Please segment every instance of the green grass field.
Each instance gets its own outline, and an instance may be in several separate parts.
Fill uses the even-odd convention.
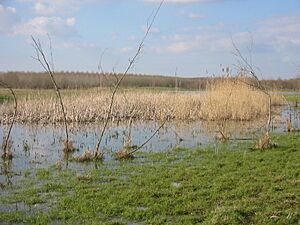
[[[221,145],[205,149],[175,149],[162,153],[139,153],[135,159],[127,161],[112,161],[96,164],[94,169],[85,169],[79,174],[73,170],[58,170],[55,166],[45,169],[26,171],[22,174],[23,180],[1,195],[0,202],[1,206],[22,204],[20,211],[0,212],[0,222],[22,224],[153,224],[299,224],[300,218],[300,151],[299,147],[300,139],[299,133],[273,137],[279,147],[264,151],[253,151],[249,149],[249,144],[242,144],[232,149],[229,145]]]

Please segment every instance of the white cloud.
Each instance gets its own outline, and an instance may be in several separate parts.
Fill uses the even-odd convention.
[[[0,3],[0,33],[12,35],[45,35],[48,33],[54,36],[67,37],[73,36],[77,35],[75,28],[76,20],[73,16],[65,19],[59,16],[53,17],[49,17],[43,16],[35,17],[27,21],[21,21],[19,17],[15,8],[11,7],[5,7]],[[36,1],[35,8],[40,13],[47,14],[51,14],[53,11],[48,8],[40,1]],[[61,2],[67,2],[66,0],[62,0]],[[55,0],[51,2],[57,2]],[[25,1],[27,0],[20,0]]]
[[[269,18],[255,23],[251,32],[237,31],[235,33],[231,33],[223,23],[218,23],[209,25],[183,29],[183,32],[172,35],[165,35],[160,38],[166,44],[160,48],[167,52],[180,54],[190,52],[201,52],[205,53],[214,52],[225,52],[230,53],[233,49],[232,42],[232,38],[242,51],[246,49],[251,45],[251,39],[253,36],[254,46],[254,52],[278,52],[282,54],[289,54],[292,52],[300,52],[300,15],[288,16]]]
[[[201,19],[205,18],[205,15],[196,13],[188,13],[187,16],[192,19]]]
[[[193,45],[193,43],[185,42],[177,42],[173,43],[168,46],[167,45],[167,50],[172,53],[183,53],[191,49],[192,49]]]
[[[21,23],[16,26],[15,25],[14,34],[17,35],[45,35],[48,33],[54,36],[67,37],[73,36],[77,35],[76,31],[74,27],[76,21],[74,17],[70,18],[64,19],[60,17],[36,17],[24,23]]]
[[[66,24],[69,26],[74,26],[76,22],[76,20],[73,16],[72,18],[69,18],[66,20]]]
[[[35,13],[45,15],[47,15],[55,13],[55,8],[50,6],[45,3],[41,2],[36,2],[34,5],[34,9]]]
[[[258,23],[258,27],[255,35],[260,43],[264,43],[265,45],[272,46],[276,51],[281,52],[287,50],[296,50],[296,49],[300,50],[300,14],[295,16],[291,16],[275,17],[264,20]]]
[[[167,48],[166,46],[165,50],[172,53],[183,53],[191,51],[214,52],[226,51],[230,51],[230,50],[232,46],[230,37],[226,36],[225,34],[221,34],[213,32],[205,32],[207,33],[196,34],[198,35],[184,34],[178,34],[167,36],[162,36],[163,40],[167,43]]]
[[[84,4],[90,3],[93,2],[97,2],[97,0],[18,0],[19,2],[32,4],[32,8],[35,13],[39,15],[47,15],[62,14],[66,15],[66,14],[70,15],[70,13],[74,13],[76,11]]]
[[[168,37],[167,40],[168,44],[166,48],[167,51],[173,53],[183,53],[193,51],[206,53],[213,52],[231,52],[233,49],[231,35],[224,33],[217,33],[209,32],[205,33],[196,35],[182,35],[178,34]],[[232,35],[233,40],[240,46],[245,46],[251,43],[250,40],[250,34],[246,32],[239,32]]]
[[[180,11],[179,15],[192,19],[203,19],[207,17],[203,14],[192,12]]]
[[[88,51],[93,50],[101,48],[97,45],[93,43],[81,42],[64,42],[62,43],[57,45],[57,47],[61,48],[70,49],[80,50],[84,49],[85,50],[90,50]]]
[[[10,34],[15,24],[18,23],[19,19],[18,15],[16,13],[16,9],[12,7],[4,7],[1,3],[0,5],[0,33]]]

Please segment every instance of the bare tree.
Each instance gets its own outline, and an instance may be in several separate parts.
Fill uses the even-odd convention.
[[[102,131],[99,139],[96,146],[96,157],[101,154],[100,146],[106,129],[111,116],[114,102],[117,91],[122,81],[128,73],[133,66],[136,61],[138,57],[141,53],[145,42],[149,34],[157,16],[164,2],[164,0],[162,0],[156,10],[152,18],[148,24],[147,27],[146,31],[138,46],[138,47],[133,57],[129,61],[129,63],[123,74],[122,74],[120,78],[116,77],[117,80],[115,85],[114,86],[112,93],[108,110]],[[100,62],[99,65],[101,65]],[[102,69],[102,67],[99,68]]]
[[[48,74],[50,77],[56,92],[57,97],[58,97],[61,108],[62,113],[64,122],[66,139],[64,143],[64,151],[66,152],[70,152],[74,151],[74,148],[71,141],[69,139],[68,125],[67,123],[66,112],[63,101],[61,95],[60,89],[55,79],[54,74],[55,76],[53,58],[52,43],[49,35],[48,35],[50,47],[50,51],[51,61],[49,62],[42,47],[41,43],[39,39],[35,39],[32,35],[31,37],[33,42],[33,46],[36,52],[36,56],[32,58],[38,61],[43,68]]]
[[[10,137],[13,126],[16,118],[17,112],[17,106],[18,108],[17,99],[14,90],[12,88],[2,81],[0,81],[0,85],[6,88],[10,91],[12,96],[13,96],[14,102],[14,111],[13,115],[12,120],[9,127],[8,133],[3,144],[3,151],[2,158],[5,159],[11,159],[12,157],[12,153],[10,152],[9,145]]]
[[[248,74],[256,82],[252,83],[245,80],[241,79],[238,80],[260,91],[266,95],[268,99],[268,117],[265,128],[266,132],[256,145],[257,148],[263,149],[267,149],[271,147],[272,145],[270,139],[270,135],[269,135],[271,127],[272,115],[271,101],[272,99],[270,94],[266,89],[261,83],[259,78],[256,72],[259,68],[253,66],[252,61],[252,57],[253,39],[251,35],[251,44],[250,48],[248,48],[249,55],[249,59],[246,58],[242,53],[232,38],[232,44],[234,48],[234,53],[233,53],[237,58],[238,64],[238,68],[242,74]]]

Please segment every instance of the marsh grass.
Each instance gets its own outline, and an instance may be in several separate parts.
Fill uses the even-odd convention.
[[[132,120],[130,120],[130,125],[129,132],[126,136],[125,140],[124,141],[123,148],[119,149],[114,155],[116,159],[130,159],[134,158],[132,154],[131,155],[132,150],[136,149],[139,146],[133,146],[132,143],[131,132]]]
[[[267,132],[258,140],[257,141],[254,147],[254,149],[261,150],[265,150],[277,147],[277,143],[276,145],[273,141],[272,143],[269,132]]]
[[[100,153],[98,153],[94,151],[89,150],[85,150],[81,155],[73,156],[71,159],[71,160],[82,163],[85,162],[98,161],[102,161],[104,158],[104,154],[101,150]]]
[[[225,78],[213,83],[209,86],[209,90],[205,96],[202,102],[201,113],[202,111],[202,117],[211,120],[233,120],[248,121],[267,116],[268,114],[268,97],[263,93],[254,88],[249,85],[245,84],[243,78],[239,79]],[[276,106],[283,105],[284,101],[282,97],[277,95],[272,95],[272,106]]]
[[[66,153],[72,153],[77,149],[73,146],[73,142],[69,140],[64,140],[63,143],[63,151]]]
[[[144,120],[162,120],[171,111],[174,119],[193,120],[200,118],[200,108],[202,96],[198,93],[188,94],[183,93],[177,94],[166,92],[136,91],[128,91],[124,93],[117,93],[116,95],[111,117],[111,121],[120,121],[129,120],[130,118]],[[63,96],[67,113],[67,122],[100,122],[105,120],[107,113],[109,101],[111,94],[108,90],[95,90],[90,92],[82,91],[75,91],[71,94]],[[17,113],[17,122],[26,122],[51,123],[64,122],[60,113],[56,98],[52,96],[48,97],[43,96],[39,97],[37,92],[37,95],[29,96],[20,100],[20,106],[23,110]],[[1,122],[6,123],[12,115],[12,108],[10,103],[5,103],[0,106]],[[132,107],[135,108],[133,116],[131,111]],[[123,100],[125,94],[127,101]]]
[[[136,147],[137,149],[137,146],[124,146],[124,147],[115,153],[115,158],[120,160],[125,159],[133,159],[134,157],[132,153],[131,155],[132,149],[133,151]]]
[[[268,99],[261,93],[242,83],[234,83],[233,81],[224,79],[219,81],[218,83],[212,84],[207,92],[178,92],[138,90],[128,89],[116,94],[115,100],[110,119],[114,122],[123,121],[131,119],[136,120],[164,120],[167,114],[173,120],[191,121],[203,119],[204,120],[225,120],[248,121],[267,116],[268,112]],[[66,118],[69,123],[103,122],[106,118],[109,101],[111,94],[108,89],[93,89],[89,90],[82,90],[64,91],[63,98],[67,113]],[[19,107],[23,109],[18,112],[16,120],[22,123],[62,123],[63,121],[57,99],[54,95],[48,95],[39,90],[28,94],[19,100]],[[11,102],[5,102],[0,105],[1,123],[8,123],[13,113],[13,106]],[[281,105],[285,103],[280,96],[273,95],[272,98],[272,106]],[[134,112],[131,111],[134,107]]]

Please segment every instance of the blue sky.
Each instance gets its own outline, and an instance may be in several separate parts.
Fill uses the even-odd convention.
[[[252,39],[254,43],[252,51],[253,64],[261,69],[264,78],[288,78],[296,76],[300,69],[300,0],[166,0],[146,41],[143,51],[131,72],[149,74],[173,75],[177,69],[179,75],[192,77],[217,75],[221,73],[221,67],[228,66],[234,68],[237,62],[233,54],[232,38],[246,56]],[[105,50],[102,63],[104,70],[122,72],[134,54],[140,40],[143,36],[148,18],[158,5],[160,0],[21,0],[0,0],[0,71],[14,70],[39,71],[43,69],[30,57],[34,55],[34,50],[31,45],[30,35],[40,39],[46,51],[48,47],[47,32],[52,37],[55,70],[83,71],[96,71],[101,53]]]

